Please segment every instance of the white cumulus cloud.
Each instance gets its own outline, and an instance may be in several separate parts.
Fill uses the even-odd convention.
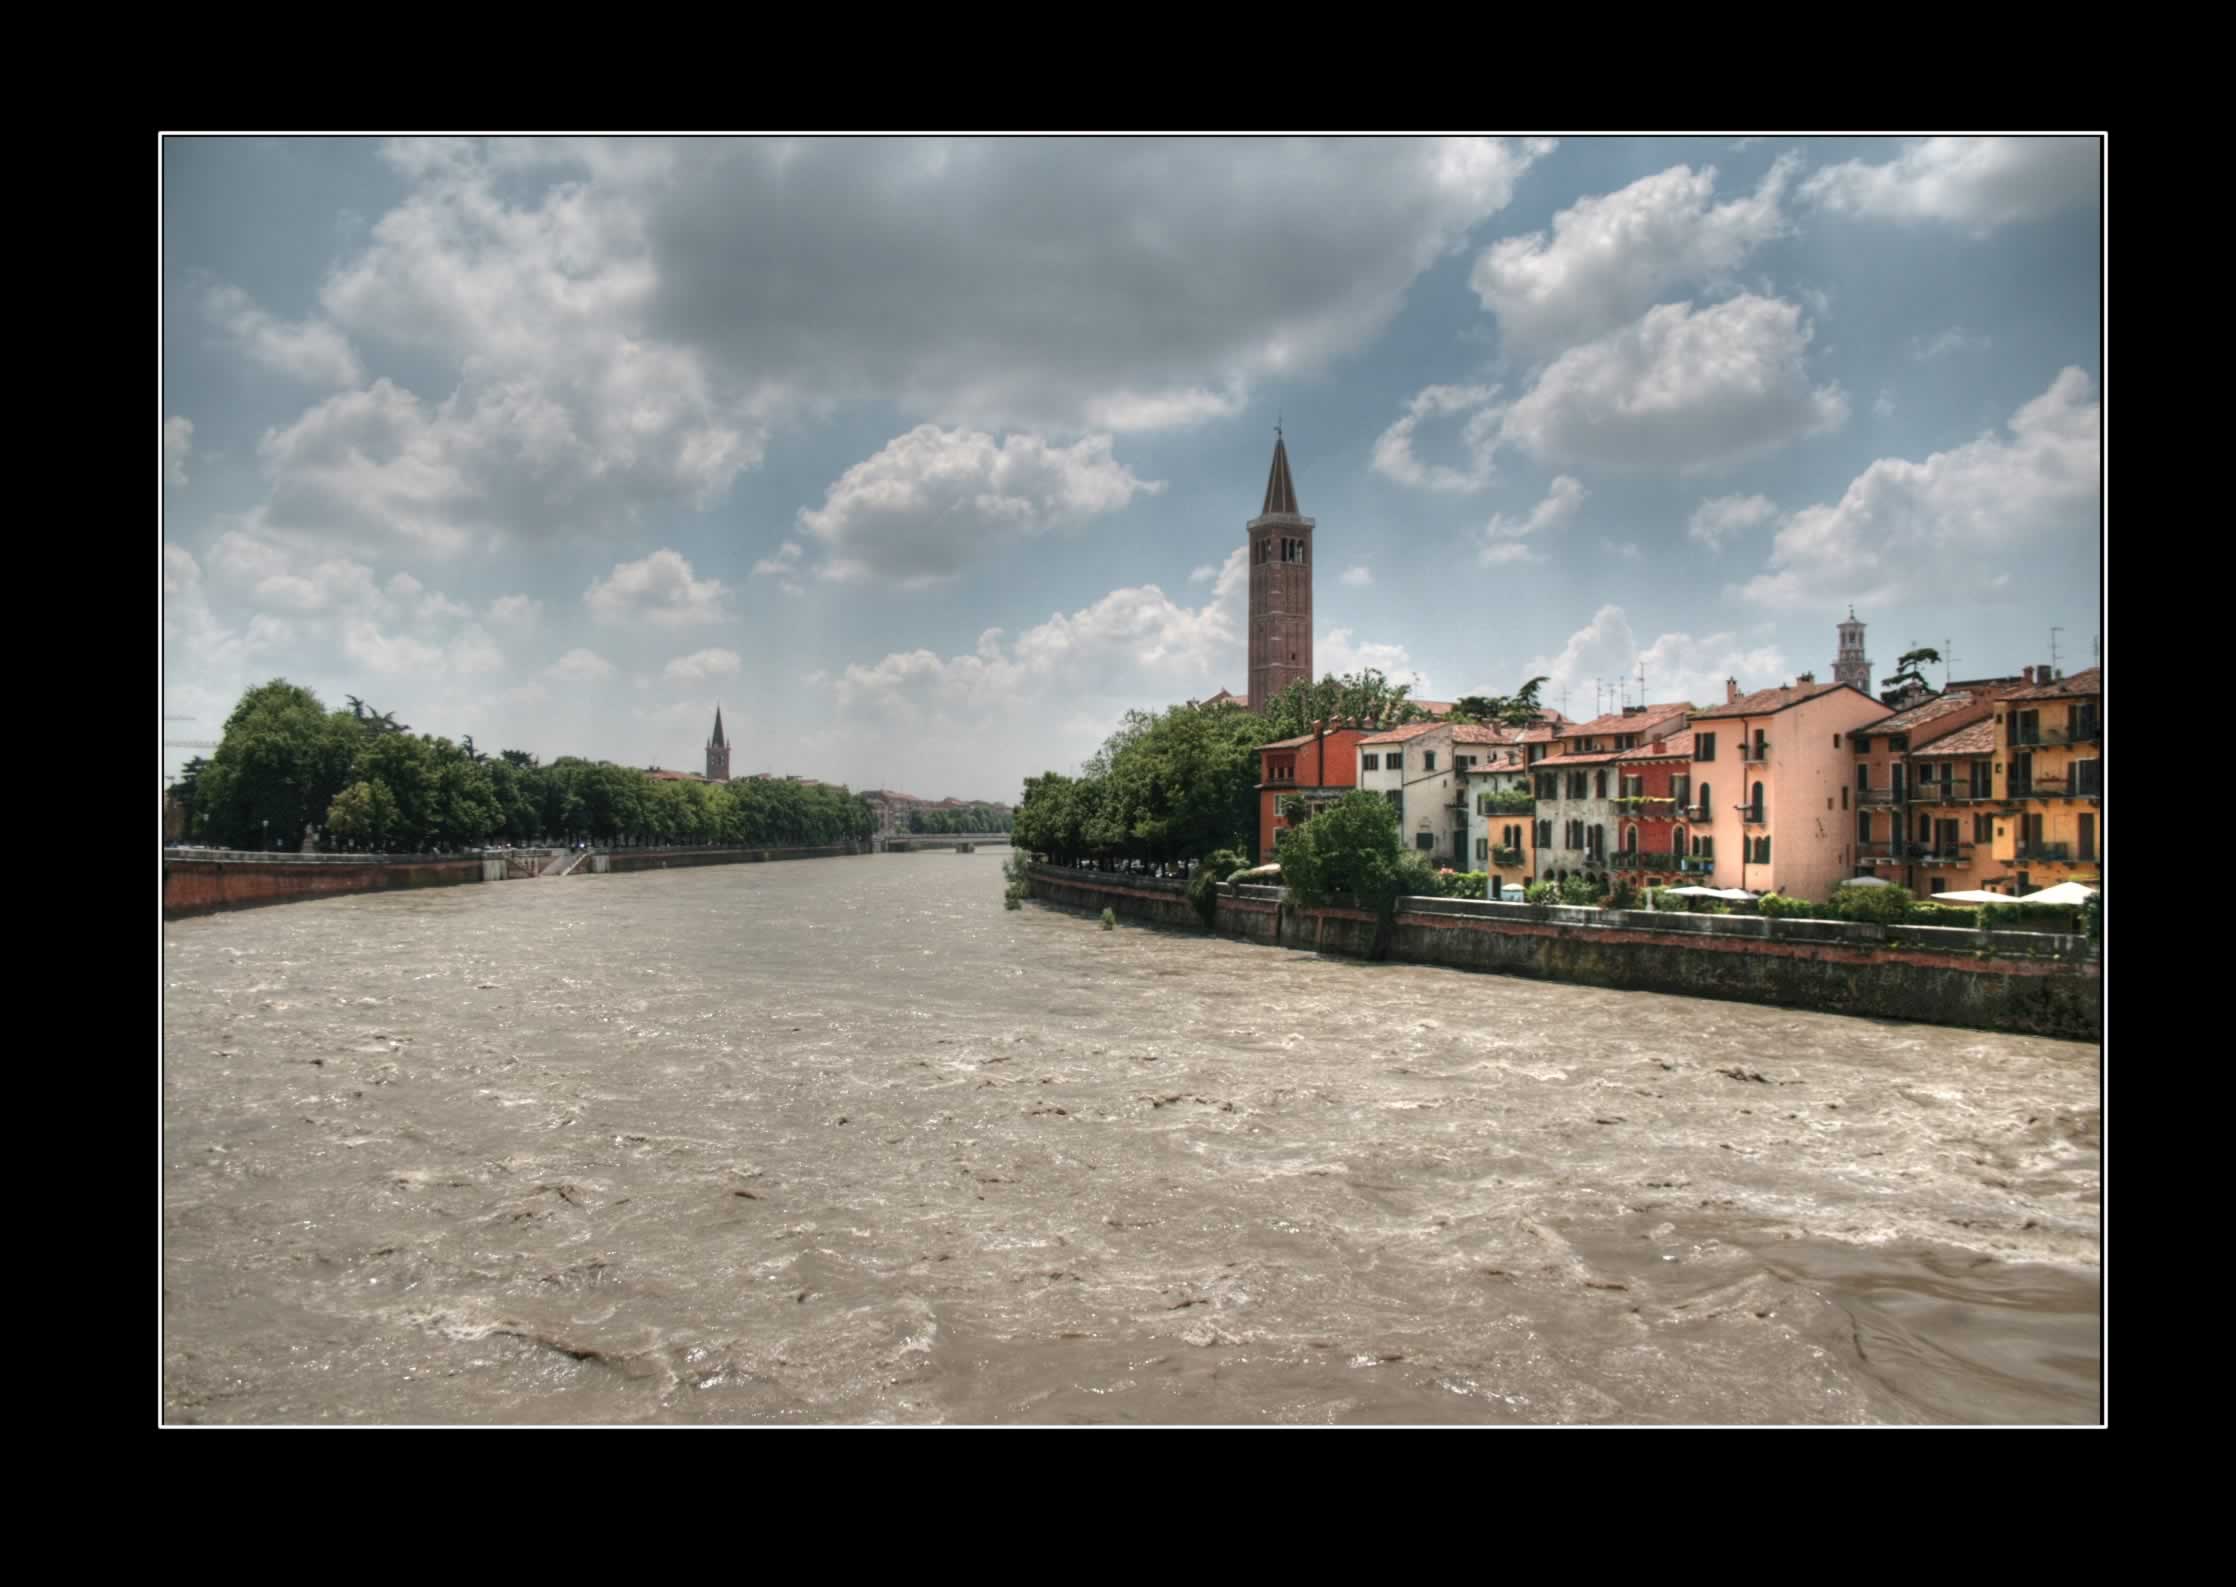
[[[567,652],[547,669],[550,675],[564,681],[583,682],[600,680],[612,675],[615,669],[609,661],[589,649],[578,647]]]
[[[205,311],[227,334],[237,348],[258,365],[310,385],[346,388],[362,383],[363,370],[345,335],[333,325],[321,320],[285,322],[257,307],[245,292],[231,286],[211,288],[205,299]]]
[[[830,555],[823,575],[841,580],[878,576],[904,583],[924,583],[949,576],[992,547],[1066,527],[1126,507],[1137,494],[1156,494],[1164,484],[1142,480],[1112,457],[1110,436],[1090,436],[1064,447],[1036,435],[1011,434],[998,442],[991,434],[925,425],[896,438],[831,485],[822,508],[801,510],[800,521]]]
[[[1355,565],[1348,568],[1342,573],[1340,581],[1343,585],[1353,587],[1370,587],[1374,581],[1371,569],[1364,565]]]
[[[1497,437],[1499,413],[1487,406],[1496,395],[1495,387],[1439,385],[1425,388],[1412,399],[1406,412],[1380,436],[1373,451],[1374,470],[1403,485],[1447,492],[1473,492],[1487,488],[1493,475],[1492,455]],[[1453,416],[1463,413],[1472,414],[1460,437],[1470,459],[1465,469],[1423,464],[1414,454],[1414,434],[1423,420]]]
[[[717,578],[697,578],[689,561],[673,549],[663,549],[637,561],[619,564],[588,588],[583,599],[595,620],[604,624],[643,620],[662,627],[692,626],[725,621],[729,615],[724,606],[726,588]]]
[[[1623,468],[1703,469],[1761,454],[1807,435],[1837,428],[1847,420],[1847,401],[1837,385],[1812,386],[1804,361],[1811,334],[1798,306],[1748,293],[1697,311],[1689,304],[1658,305],[1628,327],[1562,354],[1504,415],[1501,441],[1515,443],[1543,462]]]
[[[1564,527],[1575,517],[1588,493],[1574,477],[1563,475],[1553,479],[1544,498],[1528,514],[1518,517],[1503,513],[1494,514],[1484,530],[1484,543],[1479,551],[1479,562],[1485,566],[1544,560],[1528,541],[1543,532]]]
[[[670,660],[664,669],[664,675],[671,680],[695,682],[718,676],[735,676],[741,669],[741,658],[736,651],[719,648],[710,648]]]
[[[1738,534],[1768,522],[1776,515],[1776,506],[1767,496],[1756,495],[1727,495],[1702,501],[1690,516],[1687,533],[1691,539],[1717,551]]]
[[[1479,257],[1470,281],[1485,307],[1497,316],[1504,345],[1519,357],[1536,358],[1597,338],[1625,324],[1677,290],[1727,281],[1751,251],[1789,229],[1780,202],[1795,169],[1791,158],[1778,161],[1751,194],[1715,203],[1716,170],[1675,166],[1610,193],[1586,198],[1556,214],[1551,229],[1500,240]]]
[[[1848,161],[1816,171],[1802,186],[1803,195],[1833,212],[1894,221],[1947,223],[1981,235],[2008,224],[2041,219],[2073,207],[2094,203],[2100,191],[2099,145],[2093,138],[1937,137],[1909,144],[1896,159],[1882,163]]]
[[[1748,599],[1775,608],[1828,607],[1850,602],[1889,605],[1905,598],[1948,598],[1952,591],[1994,589],[1993,579],[2040,548],[2096,533],[2101,506],[2101,411],[2086,373],[2070,367],[2012,417],[2008,438],[1993,432],[1919,462],[1887,457],[1875,461],[1853,480],[1836,503],[1813,505],[1794,513],[1776,533],[1767,569],[1745,586]]]

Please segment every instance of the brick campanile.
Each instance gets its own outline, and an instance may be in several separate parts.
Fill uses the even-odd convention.
[[[1247,525],[1250,564],[1247,708],[1261,711],[1290,683],[1313,678],[1313,611],[1311,545],[1314,521],[1300,514],[1283,438],[1278,431],[1262,512]]]

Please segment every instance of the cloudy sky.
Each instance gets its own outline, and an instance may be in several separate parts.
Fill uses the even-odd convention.
[[[2101,240],[2097,146],[2090,140],[1512,140],[422,142],[178,139],[164,145],[164,686],[169,737],[212,738],[242,688],[277,674],[480,745],[694,769],[717,701],[738,747],[733,768],[1013,801],[1025,774],[1075,767],[1123,713],[1244,686],[1243,526],[1260,504],[1277,414],[1316,534],[1319,668],[1377,664],[1441,699],[1546,673],[1572,716],[1643,662],[1650,697],[1704,700],[1830,668],[1836,620],[1854,603],[1882,676],[1903,647],[1953,638],[1960,677],[2049,659],[2086,665],[2099,611]]]

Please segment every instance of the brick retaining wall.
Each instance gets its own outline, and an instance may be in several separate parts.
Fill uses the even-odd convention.
[[[2049,934],[1649,912],[1451,899],[1409,899],[1395,917],[1388,957],[1397,960],[1623,989],[1654,991],[2093,1041],[2101,1037],[2101,962],[2085,938]],[[1279,888],[1231,884],[1219,890],[1217,933],[1266,944],[1366,958],[1374,937],[1374,916],[1358,909],[1299,910]],[[1203,929],[1181,885],[1036,864],[1032,869],[1035,898],[1166,926]]]

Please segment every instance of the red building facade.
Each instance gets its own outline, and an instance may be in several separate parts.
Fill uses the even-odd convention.
[[[1294,796],[1304,799],[1308,807],[1338,800],[1358,786],[1358,744],[1369,730],[1345,727],[1320,735],[1307,734],[1261,747],[1259,862],[1266,863],[1276,859],[1281,833],[1292,824],[1280,812],[1281,801]]]
[[[1685,874],[1684,859],[1688,856],[1691,824],[1685,813],[1691,802],[1692,734],[1680,729],[1617,756],[1612,766],[1619,778],[1617,802],[1617,848],[1612,860],[1613,867],[1641,886],[1673,885]]]

